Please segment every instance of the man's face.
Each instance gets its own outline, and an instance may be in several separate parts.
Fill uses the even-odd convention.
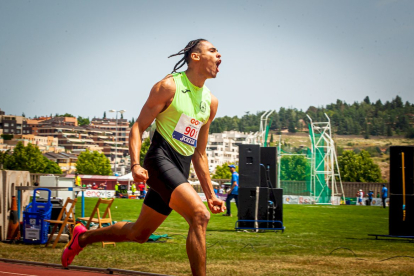
[[[221,55],[218,51],[213,44],[207,41],[203,41],[199,43],[198,47],[199,51],[192,54],[197,54],[199,60],[195,60],[197,61],[197,66],[200,66],[200,68],[204,69],[207,76],[205,77],[210,78],[215,78],[217,75],[219,71],[219,66],[221,62]]]

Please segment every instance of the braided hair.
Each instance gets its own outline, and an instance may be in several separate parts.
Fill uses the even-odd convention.
[[[204,41],[208,41],[205,39],[200,39],[202,38],[194,40],[193,40],[189,42],[185,48],[181,50],[177,53],[169,56],[168,58],[173,57],[179,55],[184,55],[184,57],[178,61],[174,67],[173,71],[170,73],[173,73],[177,71],[179,69],[184,66],[185,63],[189,64],[189,58],[194,49],[198,47],[197,46],[200,42]]]

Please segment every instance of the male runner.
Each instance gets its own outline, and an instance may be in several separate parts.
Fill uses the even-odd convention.
[[[209,128],[215,116],[218,105],[217,98],[213,96],[204,84],[207,79],[216,77],[221,60],[221,56],[211,43],[203,39],[198,39],[189,42],[185,48],[173,56],[183,54],[184,56],[175,66],[172,75],[168,75],[162,80],[154,85],[147,100],[130,132],[129,147],[131,159],[131,168],[135,182],[146,182],[151,188],[144,201],[140,215],[135,223],[120,222],[108,227],[87,231],[80,223],[74,228],[73,237],[62,254],[62,263],[64,267],[68,266],[79,252],[88,244],[104,241],[120,242],[125,241],[135,241],[143,244],[173,210],[185,218],[189,225],[186,249],[193,275],[206,275],[206,251],[205,238],[207,224],[210,218],[210,214],[196,192],[188,182],[190,165],[192,161],[202,187],[207,199],[209,209],[215,214],[222,212],[226,209],[222,200],[218,199],[214,193],[210,178],[206,152]],[[144,164],[139,164],[142,134],[155,119],[157,130],[152,139],[152,143],[146,155]],[[174,73],[187,62],[188,68],[185,72]]]

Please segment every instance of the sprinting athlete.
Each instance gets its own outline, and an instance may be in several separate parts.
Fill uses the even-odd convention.
[[[205,85],[206,80],[217,76],[221,60],[221,56],[216,48],[208,41],[204,39],[198,39],[189,42],[186,47],[173,56],[180,55],[185,55],[175,66],[172,73],[154,85],[147,100],[130,132],[129,145],[131,160],[131,169],[135,182],[146,182],[150,189],[145,198],[140,215],[135,223],[120,222],[108,227],[87,231],[83,224],[77,224],[74,229],[72,237],[62,255],[62,264],[66,268],[85,246],[92,243],[104,241],[121,242],[125,241],[146,242],[149,237],[161,224],[173,209],[185,218],[189,225],[186,249],[193,275],[206,275],[206,249],[205,240],[207,224],[211,215],[197,193],[188,182],[189,171],[191,160],[207,199],[209,209],[213,214],[224,212],[226,208],[224,202],[216,197],[211,182],[206,152],[209,128],[217,112],[218,102]],[[139,164],[142,134],[155,119],[156,131],[153,136],[151,145],[146,155],[144,164]],[[185,64],[189,65],[185,72],[175,72]]]

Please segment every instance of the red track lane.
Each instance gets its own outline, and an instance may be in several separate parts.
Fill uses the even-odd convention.
[[[102,276],[102,273],[88,272],[76,270],[71,269],[71,270],[60,269],[40,266],[28,265],[9,263],[0,262],[0,276],[61,276],[66,275],[87,276],[98,275]]]

